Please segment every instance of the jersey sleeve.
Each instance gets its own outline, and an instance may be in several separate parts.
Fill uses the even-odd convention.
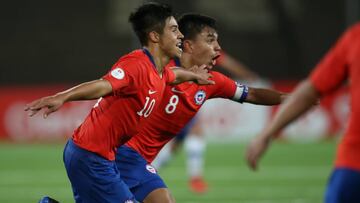
[[[222,74],[217,72],[212,72],[213,76],[213,80],[215,81],[215,85],[211,85],[208,87],[213,88],[211,97],[216,97],[232,99],[232,100],[243,103],[242,102],[246,99],[248,92],[248,87],[245,85],[236,82]]]
[[[317,91],[321,94],[326,93],[334,89],[344,82],[348,74],[348,55],[351,44],[355,40],[353,36],[354,34],[351,29],[342,35],[335,45],[330,50],[319,63],[310,75],[310,80],[314,86]]]
[[[175,74],[171,68],[167,67],[165,68],[164,69],[164,75],[166,83],[166,84],[170,84],[170,83],[174,82],[175,78]]]
[[[107,74],[103,76],[103,80],[104,79],[110,82],[114,95],[126,95],[129,90],[132,89],[136,88],[137,81],[136,78],[141,78],[141,73],[142,73],[138,63],[134,60],[121,60],[114,64],[112,68]]]

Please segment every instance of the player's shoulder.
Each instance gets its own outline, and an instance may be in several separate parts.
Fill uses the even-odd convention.
[[[209,72],[212,76],[212,78],[210,78],[216,82],[214,83],[219,82],[223,82],[228,80],[232,80],[223,74],[219,72],[215,71],[211,71]]]
[[[350,27],[350,30],[353,30],[357,32],[360,32],[360,22],[357,23]]]
[[[345,32],[344,36],[349,39],[351,40],[358,39],[359,39],[360,33],[360,22],[358,23],[357,23],[348,28]]]
[[[143,50],[139,49],[137,49],[123,56],[118,60],[117,65],[124,69],[126,69],[129,71],[143,70],[147,68],[151,68],[152,66],[151,62],[146,55]]]
[[[142,60],[146,59],[146,55],[143,50],[139,49],[138,49],[136,50],[135,50],[123,56],[118,60],[121,61],[133,61]]]

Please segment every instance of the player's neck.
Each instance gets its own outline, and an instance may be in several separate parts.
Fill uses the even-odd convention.
[[[164,67],[169,63],[170,59],[170,57],[165,54],[158,46],[154,46],[151,45],[143,47],[148,50],[152,57],[155,64],[157,70],[159,74],[162,74]]]
[[[195,65],[191,59],[191,58],[190,54],[183,52],[182,55],[179,60],[180,60],[181,67],[185,69],[189,69]]]

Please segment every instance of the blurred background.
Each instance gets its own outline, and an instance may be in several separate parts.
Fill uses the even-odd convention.
[[[43,194],[49,194],[64,202],[72,202],[71,188],[62,163],[62,148],[66,139],[87,114],[95,101],[71,103],[45,120],[40,117],[28,118],[23,108],[26,103],[36,98],[48,95],[80,83],[102,77],[121,56],[140,47],[127,20],[130,12],[144,2],[140,0],[66,1],[55,1],[36,0],[32,1],[4,1],[1,6],[0,63],[0,202],[36,202]],[[205,174],[210,184],[210,192],[200,196],[190,193],[186,186],[183,155],[176,157],[172,164],[160,172],[179,203],[180,202],[321,202],[327,178],[330,172],[336,143],[344,128],[348,112],[348,101],[347,86],[323,100],[321,104],[284,131],[275,147],[265,156],[261,170],[256,173],[250,172],[243,161],[243,149],[247,141],[262,129],[276,109],[251,105],[240,105],[221,100],[209,101],[202,110],[202,123],[209,141]],[[360,0],[313,1],[307,0],[169,0],[164,2],[172,5],[176,13],[194,12],[208,15],[217,19],[221,46],[230,55],[259,76],[260,80],[243,82],[250,85],[270,87],[289,92],[301,79],[305,78],[343,31],[360,19]],[[218,69],[233,78],[238,79],[229,72]]]

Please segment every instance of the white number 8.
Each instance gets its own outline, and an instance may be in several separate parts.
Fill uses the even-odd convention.
[[[165,108],[165,110],[167,114],[171,114],[175,112],[174,111],[176,110],[176,107],[179,101],[179,97],[177,95],[173,95],[170,99],[169,102]]]

